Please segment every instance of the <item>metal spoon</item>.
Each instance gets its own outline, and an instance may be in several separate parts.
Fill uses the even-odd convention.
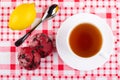
[[[55,16],[58,11],[59,8],[57,4],[54,4],[50,6],[46,11],[42,18],[36,26],[34,27],[27,33],[21,38],[19,39],[15,42],[15,46],[17,46],[17,47],[21,45],[27,38],[35,29],[37,26],[45,20],[49,18],[51,18]]]

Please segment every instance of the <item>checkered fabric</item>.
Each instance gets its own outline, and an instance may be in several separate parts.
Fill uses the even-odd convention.
[[[120,0],[0,0],[0,80],[120,80]],[[51,55],[43,59],[41,59],[41,63],[38,69],[37,69],[33,71],[28,71],[24,69],[19,67],[18,60],[17,61],[18,48],[14,46],[14,42],[22,36],[29,30],[30,30],[33,25],[33,24],[28,28],[26,30],[18,31],[14,31],[8,28],[8,22],[10,14],[14,8],[20,4],[25,3],[29,3],[33,2],[37,5],[36,6],[37,16],[36,21],[40,19],[42,16],[46,8],[50,6],[51,4],[56,3],[58,4],[60,8],[59,12],[56,17],[50,20],[46,21],[40,25],[22,45],[23,46],[27,45],[29,43],[29,39],[32,35],[36,33],[41,32],[48,34],[53,40],[55,44],[55,40],[56,34],[62,22],[69,17],[75,14],[82,12],[87,13],[91,13],[97,15],[106,20],[107,23],[109,24],[114,36],[115,41],[114,42],[114,50],[112,55],[111,55],[109,60],[102,66],[96,69],[89,71],[79,71],[72,68],[66,65],[60,58],[55,48]]]

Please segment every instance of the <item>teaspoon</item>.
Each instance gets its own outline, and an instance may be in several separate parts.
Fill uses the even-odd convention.
[[[50,6],[46,11],[42,18],[35,27],[34,27],[27,33],[22,37],[15,42],[15,46],[17,47],[21,45],[27,38],[35,29],[37,27],[39,27],[37,26],[45,20],[49,18],[51,18],[55,16],[58,11],[59,8],[57,4],[54,4]]]

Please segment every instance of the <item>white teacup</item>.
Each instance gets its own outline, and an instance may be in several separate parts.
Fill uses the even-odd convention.
[[[81,13],[74,15],[70,17],[62,23],[62,24],[59,30],[58,31],[56,38],[56,45],[59,55],[65,63],[72,67],[73,68],[80,70],[89,70],[94,69],[104,64],[109,58],[112,53],[114,41],[112,32],[109,26],[104,20],[97,16],[92,14],[86,13]],[[76,53],[74,53],[74,52],[71,48],[69,42],[69,38],[71,33],[76,26],[80,24],[84,24],[82,23],[88,23],[93,25],[100,31],[102,38],[102,45],[100,49],[94,56],[88,57],[87,58],[76,55]]]

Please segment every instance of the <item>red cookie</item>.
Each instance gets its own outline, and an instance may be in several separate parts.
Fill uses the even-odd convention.
[[[32,38],[30,42],[30,46],[33,47],[35,47],[37,51],[38,51],[42,58],[46,57],[50,54],[51,54],[53,48],[53,44],[51,39],[45,34],[41,33],[37,33],[39,34],[35,34]]]
[[[37,68],[38,68],[39,64],[40,66],[40,59],[41,61],[40,57],[41,58],[39,53],[34,49],[36,48],[30,47],[24,47],[22,48],[21,48],[19,53],[18,54],[18,59],[20,66],[21,66],[28,70],[33,70]]]

